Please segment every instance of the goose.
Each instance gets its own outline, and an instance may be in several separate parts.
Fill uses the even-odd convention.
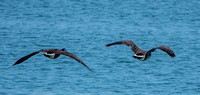
[[[23,62],[33,56],[41,52],[44,52],[46,54],[43,54],[44,56],[51,59],[55,59],[59,57],[60,55],[64,55],[70,57],[79,62],[83,65],[89,70],[92,71],[84,62],[75,55],[71,53],[67,52],[65,48],[64,48],[60,50],[58,49],[42,49],[32,53],[21,58],[15,62],[12,66],[19,64]]]
[[[171,58],[175,58],[175,55],[173,51],[168,47],[163,45],[163,46],[156,47],[151,49],[148,51],[141,50],[133,41],[129,40],[125,40],[123,41],[119,41],[111,43],[106,45],[106,47],[109,47],[113,45],[119,45],[123,44],[129,46],[131,46],[131,50],[136,54],[133,56],[136,60],[137,59],[141,61],[145,61],[151,57],[151,53],[155,51],[157,49],[159,49],[167,53]]]

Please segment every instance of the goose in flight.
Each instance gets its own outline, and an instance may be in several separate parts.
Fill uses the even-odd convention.
[[[26,60],[34,55],[35,55],[41,52],[44,52],[46,54],[43,54],[44,56],[50,58],[51,59],[55,59],[59,57],[61,55],[69,56],[70,57],[79,62],[83,65],[89,70],[92,71],[84,62],[75,55],[70,53],[65,50],[65,48],[64,48],[60,50],[58,49],[42,49],[38,51],[32,53],[23,57],[20,59],[14,64],[12,66],[19,64]]]
[[[151,57],[151,53],[155,51],[157,49],[159,49],[165,52],[172,58],[176,57],[175,56],[174,52],[168,47],[166,46],[161,46],[153,48],[148,51],[141,50],[138,46],[135,46],[137,45],[133,42],[129,40],[124,40],[126,41],[119,41],[112,43],[106,45],[106,47],[108,47],[113,45],[117,45],[124,44],[128,46],[131,46],[131,49],[135,54],[133,57],[141,61],[144,61],[150,58]]]

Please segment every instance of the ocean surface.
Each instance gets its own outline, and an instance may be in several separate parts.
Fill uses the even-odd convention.
[[[0,95],[200,95],[200,0],[0,0],[0,88]],[[158,46],[165,45],[169,47],[175,52],[176,56],[173,60],[166,53],[159,50],[153,52],[151,58],[146,61],[140,61],[133,58],[134,53],[125,45],[117,45],[106,48],[105,45],[119,40],[131,40],[143,50],[148,50]],[[95,72],[91,72],[77,61],[63,55],[56,59],[49,59],[45,57],[40,53],[18,65],[12,66],[17,60],[24,56],[41,49],[55,49],[60,49],[64,48],[69,52],[74,54],[84,61],[86,65]]]

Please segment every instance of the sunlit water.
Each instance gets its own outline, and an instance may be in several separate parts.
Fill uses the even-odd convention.
[[[108,0],[23,0],[0,0],[0,44],[0,95],[199,95],[200,93],[200,52],[200,0],[115,0]],[[108,48],[105,47],[105,44],[121,40],[133,40],[141,49],[148,50],[154,47],[164,45],[168,46],[176,53],[176,58],[172,59],[165,53],[159,50],[153,53],[151,58],[144,62],[139,61],[131,57],[134,55],[130,48],[124,45],[113,46]],[[66,48],[68,52],[75,54],[87,64],[94,72],[89,71],[79,63],[68,57],[62,56],[54,60],[49,59],[45,57],[41,53],[34,56],[19,65],[12,66],[18,59],[37,50],[55,48],[59,49]]]

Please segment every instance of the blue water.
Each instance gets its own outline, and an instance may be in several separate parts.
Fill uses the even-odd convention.
[[[0,95],[200,95],[200,33],[200,0],[109,0],[23,0],[0,0],[0,89]],[[120,40],[131,40],[137,44],[141,49],[148,50],[154,47],[165,45],[170,47],[176,53],[176,58],[172,59],[165,53],[159,50],[153,53],[151,58],[144,62],[132,58],[133,54],[130,48],[124,45],[113,46],[106,49],[105,45]],[[19,65],[12,66],[18,59],[26,55],[41,49],[50,49],[55,47],[56,49],[66,48],[68,52],[75,54],[87,64],[94,72],[89,71],[79,63],[68,57],[62,56],[54,60],[49,59],[45,57],[41,53],[34,56]]]

